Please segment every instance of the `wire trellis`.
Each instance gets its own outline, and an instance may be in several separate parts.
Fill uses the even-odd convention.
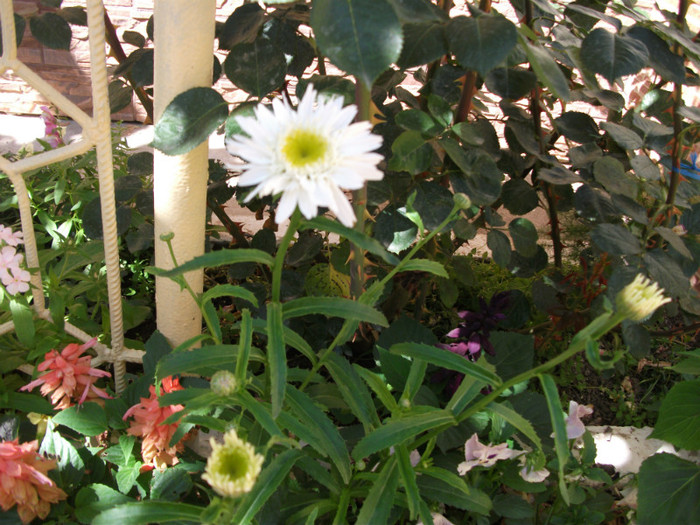
[[[14,162],[0,156],[0,170],[9,177],[17,196],[27,265],[32,270],[31,281],[34,312],[38,318],[51,320],[43,292],[38,253],[32,220],[31,205],[25,182],[25,173],[82,154],[95,147],[98,172],[111,334],[110,346],[98,342],[94,347],[98,355],[92,362],[94,367],[106,362],[113,363],[116,393],[121,393],[125,387],[125,362],[142,362],[143,351],[124,348],[124,336],[121,287],[112,156],[111,126],[106,65],[104,7],[102,0],[86,0],[87,9],[93,115],[88,115],[18,59],[15,35],[13,0],[0,0],[3,53],[0,59],[0,75],[10,71],[39,92],[82,127],[83,132],[80,140],[64,147],[43,152]],[[85,343],[94,337],[66,321],[64,331]],[[16,329],[11,321],[0,325],[0,336]]]

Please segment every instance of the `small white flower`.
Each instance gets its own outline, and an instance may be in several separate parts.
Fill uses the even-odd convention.
[[[527,466],[523,466],[519,473],[523,480],[527,482],[534,483],[539,483],[545,480],[551,473],[546,469],[535,470],[531,470],[529,466],[525,465]]]
[[[237,435],[236,431],[232,429],[224,433],[224,441],[221,445],[212,438],[211,443],[212,451],[210,455],[202,478],[209,483],[218,494],[225,497],[236,497],[248,492],[252,489],[261,470],[265,458],[261,455],[256,453],[253,445],[240,439]]]
[[[633,281],[617,294],[616,299],[617,311],[622,314],[628,319],[632,321],[642,321],[651,315],[659,307],[672,300],[663,295],[664,290],[659,288],[658,284],[638,273]]]
[[[244,172],[234,183],[239,186],[256,186],[246,199],[246,203],[255,197],[281,194],[275,221],[280,223],[289,218],[297,207],[307,219],[316,217],[319,207],[328,207],[345,226],[352,226],[356,219],[352,208],[342,190],[356,190],[362,188],[366,181],[382,180],[383,174],[376,166],[382,159],[381,155],[373,152],[381,146],[382,138],[370,132],[370,122],[352,123],[358,109],[354,106],[343,107],[343,97],[318,97],[313,87],[309,86],[295,111],[286,101],[273,100],[272,111],[261,105],[256,106],[255,117],[240,117],[237,122],[248,136],[236,135],[226,141],[227,151],[247,162],[242,167]]]

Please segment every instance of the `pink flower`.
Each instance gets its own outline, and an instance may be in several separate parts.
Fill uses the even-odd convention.
[[[95,401],[112,398],[106,392],[94,385],[99,377],[110,377],[111,373],[90,367],[91,356],[87,355],[81,357],[82,352],[95,345],[96,337],[81,345],[74,343],[67,345],[59,354],[55,349],[45,354],[44,361],[37,366],[37,371],[51,370],[25,386],[19,390],[31,390],[41,384],[41,393],[45,396],[51,394],[51,401],[55,409],[64,409],[70,407],[75,400],[79,405],[87,400]]]
[[[18,268],[23,259],[23,255],[17,253],[16,249],[11,246],[5,246],[0,249],[0,277],[2,280],[9,279],[9,271],[13,268]]]
[[[589,406],[581,405],[574,401],[570,401],[569,408],[569,413],[566,419],[566,430],[568,439],[574,439],[582,436],[585,432],[585,427],[580,418],[587,416],[593,413],[593,409]]]
[[[534,483],[539,483],[545,480],[550,474],[550,473],[547,469],[533,470],[527,465],[523,466],[519,473],[522,479],[527,482]]]
[[[498,445],[485,445],[479,442],[477,434],[475,432],[470,439],[465,444],[465,455],[466,461],[459,464],[457,468],[459,474],[464,475],[475,466],[492,467],[498,460],[510,459],[523,453],[520,451],[509,449],[507,443],[503,443]]]
[[[169,465],[173,465],[178,462],[177,453],[184,449],[184,438],[172,447],[169,444],[180,423],[163,424],[173,414],[182,410],[184,406],[179,404],[160,407],[155,388],[152,384],[149,389],[150,393],[150,398],[141,398],[140,403],[131,407],[124,415],[124,420],[133,415],[134,419],[131,423],[128,434],[143,438],[141,449],[143,460],[159,468]],[[167,377],[161,381],[160,395],[183,389],[177,378]]]
[[[2,282],[9,294],[14,295],[17,293],[23,293],[29,290],[30,273],[27,271],[18,267],[10,267],[10,273],[2,275]]]
[[[30,523],[37,516],[43,520],[49,513],[51,504],[67,498],[67,494],[62,490],[46,475],[48,471],[56,467],[56,461],[43,458],[37,454],[37,440],[20,445],[17,440],[0,442],[0,507],[6,512],[16,504],[18,513],[23,523]]]
[[[41,117],[45,126],[45,135],[44,139],[53,147],[64,144],[61,134],[56,116],[52,113],[50,108],[46,106],[41,106],[40,109],[42,110]]]
[[[0,241],[2,241],[6,244],[10,246],[16,246],[24,241],[22,239],[23,235],[21,230],[13,233],[12,228],[0,224]]]

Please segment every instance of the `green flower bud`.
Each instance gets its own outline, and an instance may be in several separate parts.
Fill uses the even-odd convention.
[[[229,370],[219,370],[211,377],[210,386],[211,390],[216,394],[220,396],[227,396],[235,393],[238,387],[236,377]]]
[[[453,196],[453,201],[459,208],[464,210],[469,209],[472,205],[470,198],[466,194],[462,193],[455,193]]]

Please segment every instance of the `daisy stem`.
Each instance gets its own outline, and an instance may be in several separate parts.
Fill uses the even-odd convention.
[[[281,288],[282,270],[284,265],[284,259],[293,237],[296,232],[300,222],[300,213],[297,208],[292,215],[287,229],[279,245],[275,256],[274,265],[272,273],[272,302],[280,302]]]
[[[365,256],[364,251],[359,245],[353,244],[353,257],[351,263],[350,273],[351,277],[351,296],[354,298],[359,298],[363,291],[364,285],[364,260]],[[367,186],[366,181],[362,188],[353,191],[353,206],[356,218],[356,222],[354,229],[361,234],[365,234],[365,222],[364,218],[366,209],[367,193]],[[370,90],[363,83],[358,81],[356,89],[356,104],[358,108],[357,121],[366,121],[370,120]]]

